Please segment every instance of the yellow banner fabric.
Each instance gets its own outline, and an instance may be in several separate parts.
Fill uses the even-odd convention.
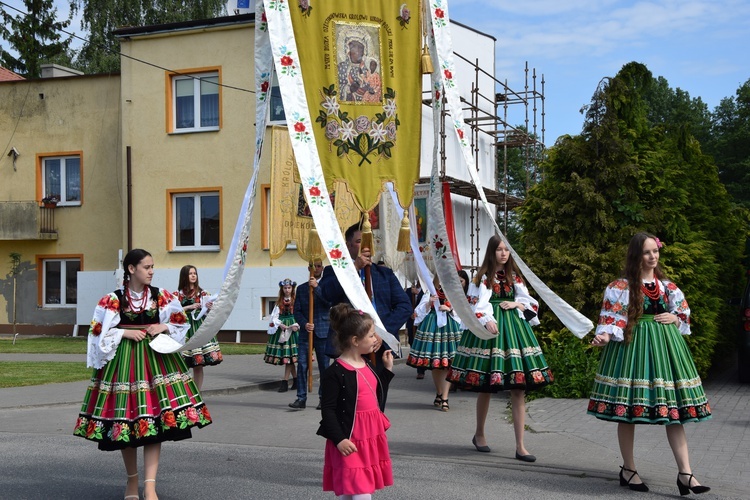
[[[411,202],[413,186],[419,177],[422,76],[420,70],[420,0],[290,0],[290,10],[310,115],[315,122],[313,128],[327,185],[334,179],[346,181],[361,211],[373,209],[386,182],[393,182],[401,205],[407,207]]]

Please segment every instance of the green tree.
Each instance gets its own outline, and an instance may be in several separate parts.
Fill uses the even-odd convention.
[[[225,13],[225,0],[159,0],[152,2],[134,2],[130,0],[70,0],[71,13],[81,13],[81,28],[88,33],[87,40],[83,45],[78,56],[78,67],[87,73],[97,73],[118,72],[120,67],[119,43],[112,32],[119,27],[152,25],[216,17]]]
[[[708,153],[712,154],[719,168],[719,175],[727,190],[731,195],[735,203],[750,210],[750,79],[737,89],[735,97],[724,98],[715,109],[712,115],[711,140],[709,140],[706,149]]]
[[[586,117],[582,134],[578,136],[564,136],[549,150],[542,182],[532,189],[521,211],[526,258],[532,268],[567,301],[593,320],[598,317],[603,288],[620,274],[628,241],[636,231],[646,230],[659,236],[666,244],[662,251],[664,267],[668,274],[685,292],[693,314],[693,334],[688,340],[701,374],[706,374],[725,319],[735,317],[727,304],[741,276],[739,265],[742,249],[741,225],[731,209],[730,198],[721,184],[712,158],[704,153],[691,131],[699,128],[705,113],[700,101],[690,99],[688,94],[670,90],[663,79],[655,79],[643,64],[629,62],[615,77],[603,79],[585,110]],[[548,315],[542,315],[543,321],[540,337],[550,350],[565,347],[565,354],[556,353],[558,380],[578,370],[592,370],[590,359],[599,355],[580,342],[560,342],[560,325]],[[585,392],[586,388],[582,386],[565,390]],[[572,377],[585,383],[587,377]]]
[[[69,26],[71,17],[64,21],[57,21],[57,10],[53,4],[53,0],[23,0],[26,14],[18,13],[0,4],[0,16],[3,20],[3,24],[0,28],[0,37],[17,53],[17,57],[7,50],[0,47],[0,65],[17,73],[27,78],[39,78],[41,74],[41,65],[45,63],[69,61],[69,46],[71,37],[63,38],[61,31]]]

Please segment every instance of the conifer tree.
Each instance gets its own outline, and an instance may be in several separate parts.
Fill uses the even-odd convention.
[[[70,26],[70,18],[64,21],[57,21],[57,10],[53,4],[53,0],[23,0],[26,14],[20,13],[12,10],[6,6],[0,4],[0,15],[4,23],[0,26],[0,38],[5,40],[8,46],[16,52],[17,57],[7,50],[0,47],[0,65],[27,78],[39,78],[41,74],[41,65],[45,63],[54,62],[67,59],[70,41],[70,37],[60,31]]]
[[[152,25],[217,17],[225,12],[225,0],[158,0],[154,2],[142,2],[127,0],[70,0],[71,12],[81,14],[81,28],[87,32],[87,41],[83,44],[78,59],[78,65],[85,73],[103,73],[119,71],[120,66],[119,49],[119,42],[113,34],[113,30],[122,27]]]

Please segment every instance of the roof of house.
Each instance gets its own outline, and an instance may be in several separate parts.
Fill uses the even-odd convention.
[[[23,77],[7,69],[0,66],[0,81],[5,81],[24,80]]]

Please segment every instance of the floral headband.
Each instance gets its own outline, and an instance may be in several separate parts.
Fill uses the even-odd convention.
[[[292,280],[288,278],[279,282],[279,287],[290,286],[294,287],[297,285],[296,282],[292,281]]]
[[[654,237],[655,243],[657,244],[657,248],[661,249],[663,246],[663,244],[658,237]]]

